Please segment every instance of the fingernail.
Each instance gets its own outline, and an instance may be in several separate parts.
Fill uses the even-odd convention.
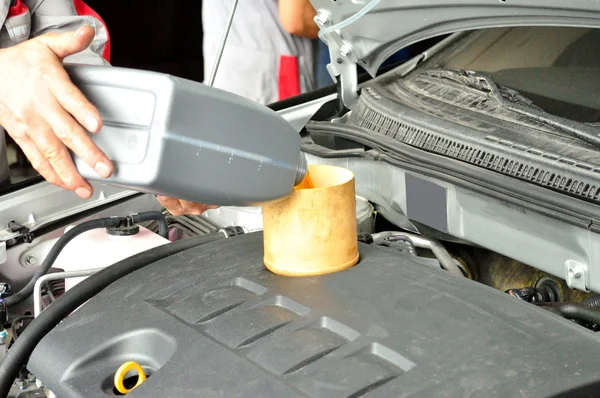
[[[87,115],[84,120],[85,127],[91,132],[97,132],[97,131],[99,127],[99,123],[97,119],[93,116],[91,115]]]
[[[107,178],[111,176],[111,171],[110,166],[102,162],[97,162],[94,168],[97,173],[103,178]]]
[[[89,199],[87,198],[91,197],[92,193],[89,189],[81,187],[75,190],[75,193],[80,197],[84,199]]]
[[[86,26],[84,26],[80,28],[76,31],[76,36],[84,36],[85,32],[85,30]]]

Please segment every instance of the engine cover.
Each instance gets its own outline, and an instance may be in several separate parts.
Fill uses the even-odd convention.
[[[112,381],[116,369],[126,361],[135,360],[145,368],[150,377],[128,395],[135,397],[396,397],[505,397],[509,396],[546,397],[576,391],[585,397],[600,386],[597,362],[600,357],[599,339],[590,331],[536,307],[475,282],[451,276],[444,271],[431,268],[390,249],[360,245],[361,261],[357,266],[340,273],[317,277],[289,278],[273,275],[262,264],[262,235],[257,233],[206,244],[157,262],[114,283],[56,327],[39,343],[28,366],[59,398],[114,396]]]

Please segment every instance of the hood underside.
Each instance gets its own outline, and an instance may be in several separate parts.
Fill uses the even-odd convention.
[[[432,37],[461,31],[496,27],[531,26],[561,26],[600,27],[600,2],[593,0],[429,0],[310,0],[317,13],[316,21],[320,26],[320,37],[330,47],[332,65],[348,63],[359,64],[373,76],[383,62],[397,51],[409,45]],[[337,73],[334,66],[333,74],[343,78],[343,73]]]

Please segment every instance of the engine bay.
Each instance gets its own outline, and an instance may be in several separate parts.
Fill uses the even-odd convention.
[[[120,279],[74,313],[43,338],[29,360],[29,369],[59,397],[96,397],[116,395],[111,384],[114,371],[125,361],[139,362],[149,377],[128,396],[188,396],[191,390],[204,396],[302,396],[311,397],[420,396],[457,396],[507,396],[524,393],[530,396],[553,396],[568,392],[580,395],[600,382],[594,366],[598,352],[595,336],[588,330],[518,299],[465,278],[457,278],[412,254],[410,250],[366,244],[360,244],[361,262],[353,268],[335,274],[303,278],[284,278],[268,272],[262,263],[262,237],[260,232],[213,242],[173,255]]]
[[[112,250],[111,262],[135,253],[121,251],[135,239],[150,242],[148,247],[136,243],[141,250],[160,245],[160,239],[175,244],[213,236],[216,240],[169,255],[127,274],[76,307],[41,339],[13,386],[10,397],[46,396],[67,397],[121,395],[112,384],[115,369],[130,360],[141,365],[147,378],[127,396],[185,396],[186,391],[201,391],[207,394],[277,396],[440,396],[440,384],[452,395],[504,396],[528,390],[529,396],[588,396],[600,381],[592,370],[600,318],[598,296],[570,288],[565,280],[497,253],[420,227],[417,233],[385,218],[369,200],[356,196],[356,217],[360,256],[357,266],[330,275],[296,278],[278,276],[264,268],[261,211],[250,208],[223,208],[210,210],[201,216],[174,216],[156,211],[122,218],[128,222],[118,227],[132,234],[99,229],[85,233],[101,234],[74,238],[71,250],[85,249],[92,258]],[[8,321],[7,349],[26,329],[34,316],[43,315],[65,292],[73,275],[59,268],[52,271],[58,276],[33,294],[41,303],[32,316],[26,301]],[[140,379],[130,371],[122,383],[131,387]],[[69,256],[68,244],[62,255]]]
[[[3,356],[22,336],[33,341],[9,397],[96,397],[124,395],[116,386],[115,370],[134,362],[140,370],[121,373],[123,386],[134,396],[234,396],[372,397],[407,396],[595,396],[600,384],[595,365],[600,317],[600,279],[595,271],[599,250],[597,211],[598,190],[589,162],[598,162],[594,145],[573,139],[563,127],[520,114],[521,120],[508,120],[516,102],[534,108],[519,95],[477,74],[434,70],[403,81],[402,69],[363,88],[354,111],[346,112],[337,100],[319,102],[319,111],[309,106],[311,121],[294,120],[302,129],[303,150],[310,164],[340,165],[356,175],[356,216],[360,261],[350,269],[326,275],[292,278],[272,274],[264,265],[261,208],[220,207],[198,216],[157,215],[153,196],[143,194],[144,201],[106,208],[46,229],[38,240],[23,235],[9,244],[0,292],[6,300],[27,286],[30,279],[74,225],[101,218],[121,217],[117,225],[84,232],[61,249],[46,278],[33,289],[33,296],[4,311]],[[83,253],[85,257],[72,270],[62,266]],[[524,144],[543,142],[546,155]],[[13,223],[9,233],[20,233],[25,226]],[[22,209],[20,219],[37,219]],[[46,328],[30,328],[33,318]],[[474,134],[458,134],[460,125]],[[142,210],[154,212],[152,217],[140,216]]]

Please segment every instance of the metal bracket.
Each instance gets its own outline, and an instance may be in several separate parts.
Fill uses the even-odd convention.
[[[573,260],[567,260],[565,263],[565,279],[569,288],[576,289],[581,291],[588,292],[589,280],[589,269],[587,265],[579,263]]]
[[[7,258],[7,251],[6,242],[4,241],[0,241],[0,264],[4,264],[6,262]]]
[[[34,239],[33,234],[30,230],[30,229],[14,221],[10,221],[8,224],[8,228],[9,232],[19,234],[23,239],[26,243],[31,243]]]
[[[72,278],[87,277],[92,275],[100,271],[105,268],[96,268],[90,269],[77,271],[61,272],[47,274],[39,278],[36,282],[34,286],[33,298],[34,300],[34,317],[39,316],[43,309],[42,296],[42,286],[49,281]]]
[[[328,72],[336,83],[339,81],[341,88],[340,96],[343,103],[348,109],[352,109],[358,100],[358,89],[357,60],[352,50],[352,46],[343,40],[338,30],[329,30],[325,29],[319,37],[328,45],[331,62],[327,66]],[[330,13],[325,10],[319,10],[314,20],[321,30],[331,25]]]

